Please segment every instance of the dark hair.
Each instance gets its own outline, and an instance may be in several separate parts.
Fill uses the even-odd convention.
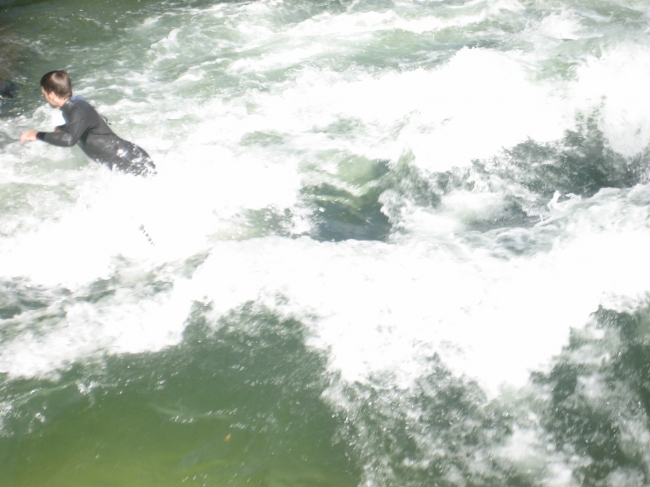
[[[72,82],[67,72],[65,71],[52,71],[45,74],[41,79],[40,86],[48,93],[53,93],[62,98],[70,98],[72,95]]]

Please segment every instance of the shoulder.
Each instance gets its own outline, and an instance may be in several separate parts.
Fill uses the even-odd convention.
[[[66,102],[62,107],[63,111],[71,114],[74,113],[83,113],[95,111],[93,107],[90,105],[86,99],[80,96],[76,96],[67,100]]]
[[[73,97],[68,99],[64,105],[64,106],[68,106],[72,108],[82,107],[86,107],[86,106],[90,107],[90,105],[86,99],[80,96],[75,96]]]

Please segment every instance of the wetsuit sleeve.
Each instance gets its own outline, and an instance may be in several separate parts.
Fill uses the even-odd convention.
[[[68,120],[65,125],[56,127],[61,130],[57,132],[44,132],[42,136],[38,135],[39,139],[52,145],[63,147],[70,147],[75,145],[87,127],[86,126],[83,115],[79,109],[71,109],[68,115]]]

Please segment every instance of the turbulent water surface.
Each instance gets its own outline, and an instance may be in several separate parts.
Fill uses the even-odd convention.
[[[384,487],[481,486],[650,486],[650,9],[647,0],[263,0],[255,1],[155,0],[0,0],[0,485],[9,487],[154,486]],[[62,114],[46,105],[38,88],[41,75],[53,69],[68,69],[77,93],[91,101],[118,134],[143,146],[157,163],[158,175],[149,179],[113,172],[88,160],[80,150],[17,141],[24,130],[53,130]]]

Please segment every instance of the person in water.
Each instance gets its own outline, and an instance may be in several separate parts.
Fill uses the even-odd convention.
[[[138,146],[117,136],[108,126],[106,122],[90,104],[82,97],[72,95],[72,82],[66,71],[53,71],[44,75],[41,80],[41,90],[47,102],[53,107],[61,110],[66,124],[56,127],[54,132],[40,132],[32,130],[22,133],[20,140],[21,144],[38,140],[60,147],[70,147],[78,144],[85,154],[96,162],[104,164],[110,168],[137,175],[155,175],[155,165],[147,153]]]

